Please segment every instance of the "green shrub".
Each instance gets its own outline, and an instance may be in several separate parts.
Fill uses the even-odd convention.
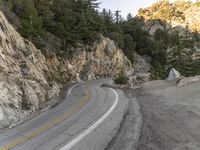
[[[129,79],[128,77],[124,75],[120,75],[120,76],[114,79],[114,83],[117,84],[127,84]]]

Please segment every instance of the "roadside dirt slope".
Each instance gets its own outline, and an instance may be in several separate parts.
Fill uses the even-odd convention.
[[[141,111],[143,116],[143,125],[140,137],[137,146],[137,150],[200,150],[200,93],[199,91],[200,87],[200,83],[191,84],[180,88],[175,86],[175,83],[171,82],[161,81],[152,81],[144,84],[142,88],[135,91],[131,91],[133,97],[136,97],[141,107]]]

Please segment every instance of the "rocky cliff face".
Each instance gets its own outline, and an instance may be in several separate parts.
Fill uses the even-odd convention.
[[[21,37],[7,20],[1,11],[0,14],[0,129],[12,126],[22,121],[26,118],[37,114],[38,111],[42,104],[49,100],[56,95],[58,95],[63,85],[70,82],[76,82],[80,80],[84,80],[95,79],[99,77],[113,76],[122,73],[131,74],[134,72],[130,61],[126,58],[121,49],[119,49],[115,46],[114,42],[107,38],[101,37],[100,41],[92,47],[90,51],[87,51],[82,48],[71,55],[70,59],[56,56],[54,53],[50,53],[46,56],[29,41]]]

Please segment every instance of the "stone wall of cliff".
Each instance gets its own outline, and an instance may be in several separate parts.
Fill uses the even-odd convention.
[[[7,127],[11,127],[17,123],[21,122],[26,118],[36,115],[41,105],[55,96],[59,94],[60,90],[65,84],[82,80],[86,80],[95,79],[101,77],[105,77],[114,76],[121,73],[125,73],[131,75],[134,71],[132,65],[123,53],[121,49],[117,48],[112,40],[104,37],[101,37],[100,41],[92,47],[90,51],[87,51],[81,48],[74,53],[72,53],[70,58],[59,57],[53,52],[49,52],[46,56],[29,41],[21,37],[19,33],[17,33],[13,26],[9,23],[2,12],[0,12],[0,129],[3,129]]]

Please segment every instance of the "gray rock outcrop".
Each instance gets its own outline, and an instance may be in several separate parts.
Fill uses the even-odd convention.
[[[99,77],[103,77],[114,76],[121,73],[132,74],[134,71],[130,62],[123,53],[121,49],[117,48],[112,40],[102,37],[100,41],[92,47],[90,51],[86,51],[84,48],[75,50],[77,52],[72,52],[71,59],[57,56],[54,52],[49,52],[47,56],[44,56],[41,51],[34,46],[31,42],[21,37],[19,33],[17,33],[11,24],[6,19],[2,12],[0,12],[0,129],[3,129],[7,127],[11,127],[17,123],[21,122],[26,118],[36,115],[41,105],[53,97],[59,94],[60,90],[64,84],[71,82],[76,82],[82,80],[86,80],[95,79]]]

